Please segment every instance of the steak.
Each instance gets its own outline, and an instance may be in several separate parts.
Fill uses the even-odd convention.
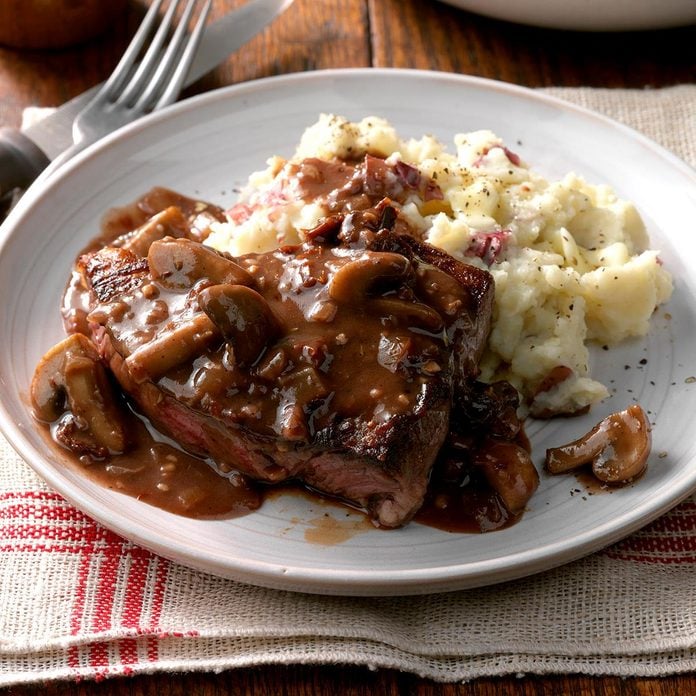
[[[411,236],[363,224],[354,215],[348,228],[342,214],[311,235],[306,244],[232,258],[185,236],[147,239],[147,249],[124,242],[83,255],[77,264],[91,298],[88,326],[101,357],[138,408],[155,426],[189,451],[211,458],[222,473],[235,469],[256,480],[271,483],[296,479],[313,489],[362,507],[379,526],[396,527],[405,524],[422,505],[433,464],[449,432],[452,405],[474,380],[490,327],[494,283],[489,273],[463,263]],[[383,221],[388,206],[376,211]]]

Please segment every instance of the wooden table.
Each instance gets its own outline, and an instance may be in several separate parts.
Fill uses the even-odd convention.
[[[629,34],[583,34],[530,28],[482,18],[431,0],[298,0],[278,22],[189,90],[189,94],[274,74],[327,68],[376,66],[442,70],[481,76],[529,86],[657,87],[696,81],[693,47],[696,43],[696,27]],[[485,679],[462,685],[443,685],[385,669],[377,672],[348,667],[272,667],[236,670],[221,674],[160,675],[82,684],[54,684],[38,687],[11,688],[7,694],[52,696],[85,694],[141,696],[159,694],[210,696],[226,694],[283,694],[289,696],[331,694],[403,696],[568,695],[601,694],[605,696],[696,694],[696,674],[660,679],[589,678],[580,675]],[[28,105],[56,106],[105,78],[116,63],[144,10],[133,0],[111,33],[85,45],[53,52],[0,50],[0,126],[19,125],[22,111]],[[242,0],[214,0],[214,17],[239,4]]]

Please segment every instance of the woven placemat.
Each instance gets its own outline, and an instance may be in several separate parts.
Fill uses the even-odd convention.
[[[305,595],[253,587],[202,574],[153,555],[99,526],[51,491],[0,437],[0,685],[60,678],[91,678],[166,670],[214,670],[251,665],[339,663],[397,668],[445,682],[512,673],[580,672],[585,674],[662,675],[696,669],[696,498],[692,497],[643,530],[594,556],[530,578],[484,589],[409,598],[348,598]],[[696,85],[654,90],[551,89],[547,92],[610,115],[662,143],[692,165],[696,164]]]

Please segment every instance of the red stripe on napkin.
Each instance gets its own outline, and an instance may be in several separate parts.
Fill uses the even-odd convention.
[[[138,664],[139,662],[137,642],[135,639],[124,639],[118,642],[118,647],[119,655],[121,664],[125,666]],[[125,668],[123,672],[127,673]]]
[[[98,678],[110,674],[132,671],[129,666],[159,660],[159,636],[165,634],[160,624],[170,563],[109,531],[70,505],[57,493],[46,491],[23,491],[0,494],[0,507],[0,550],[5,552],[68,553],[78,557],[69,623],[71,636],[86,638],[87,642],[71,646],[67,652],[67,664],[77,674],[89,674]],[[97,637],[116,630],[135,637],[102,641]],[[147,636],[145,645],[139,646],[137,635]],[[114,605],[116,596],[121,597],[119,606]]]
[[[121,626],[141,633],[145,596],[148,589],[148,580],[153,574],[153,568],[157,568],[165,562],[142,548],[132,545],[128,550],[130,565],[128,572],[128,582],[125,588],[125,598],[121,621]],[[160,599],[157,620],[159,622],[159,612],[161,612],[161,601]],[[154,625],[155,621],[151,620],[149,625]]]
[[[667,513],[651,524],[624,540],[606,549],[604,553],[613,559],[646,563],[669,564],[696,564],[696,501],[691,498]]]

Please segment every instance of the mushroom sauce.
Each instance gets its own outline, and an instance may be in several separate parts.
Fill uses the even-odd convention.
[[[156,188],[132,206],[112,211],[106,218],[102,233],[89,247],[91,251],[130,237],[129,245],[147,244],[151,281],[134,285],[128,300],[102,301],[95,309],[77,269],[72,275],[63,300],[64,325],[69,334],[89,334],[88,324],[111,322],[113,340],[122,346],[135,376],[154,381],[183,405],[205,410],[211,404],[228,419],[263,436],[279,437],[286,442],[305,442],[330,424],[365,412],[373,423],[424,408],[426,386],[436,384],[446,369],[447,349],[456,308],[465,300],[453,278],[429,263],[410,263],[402,254],[387,251],[373,257],[365,249],[365,234],[384,226],[409,227],[382,197],[398,198],[406,189],[419,188],[426,199],[438,200],[438,187],[411,168],[393,169],[378,158],[366,157],[362,164],[308,160],[298,165],[294,184],[306,199],[325,198],[332,212],[314,231],[304,246],[235,258],[234,278],[213,279],[225,258],[196,245],[194,262],[206,266],[205,281],[186,275],[192,252],[185,238],[203,241],[210,221],[225,219],[220,208]],[[415,520],[450,531],[490,531],[516,522],[538,481],[516,413],[517,395],[509,385],[501,384],[475,386],[452,418],[453,427],[434,466],[426,499]],[[198,518],[237,516],[260,507],[266,487],[235,471],[235,462],[199,457],[164,436],[120,392],[116,397],[127,422],[128,448],[122,453],[80,447],[79,416],[68,408],[50,423],[55,441],[78,452],[81,469],[101,484],[175,513]],[[158,336],[182,332],[182,345],[194,340],[192,359],[169,363],[157,349]],[[351,380],[354,365],[364,364],[366,355],[377,356],[366,380]],[[342,246],[322,245],[323,239],[339,236]],[[365,195],[366,179],[377,195]],[[229,306],[237,312],[230,321]]]
[[[157,378],[181,402],[200,405],[212,393],[225,393],[228,410],[241,424],[297,441],[339,416],[348,418],[366,403],[375,404],[371,417],[378,419],[417,408],[424,382],[438,379],[447,340],[447,303],[460,302],[450,276],[423,263],[410,281],[411,291],[427,296],[442,288],[439,313],[411,297],[410,314],[404,321],[394,320],[394,305],[400,298],[387,292],[382,300],[386,307],[366,308],[356,290],[360,277],[347,278],[343,289],[339,272],[360,253],[349,244],[337,248],[307,245],[302,251],[281,249],[265,256],[262,270],[255,255],[236,260],[242,269],[253,274],[258,288],[285,326],[274,326],[268,320],[256,339],[260,344],[277,335],[284,337],[259,360],[253,377],[225,367],[225,343],[205,347],[191,365],[166,370]],[[233,462],[215,462],[187,451],[159,432],[120,392],[115,398],[125,405],[129,446],[125,453],[105,453],[103,457],[87,451],[77,456],[81,470],[101,484],[178,514],[199,518],[237,516],[260,507],[266,487],[236,472]],[[434,469],[427,498],[416,520],[451,531],[486,531],[506,526],[517,519],[520,512],[510,513],[480,472],[474,472],[457,453],[457,446],[447,445]],[[145,225],[152,216],[175,205],[191,220],[194,234],[223,213],[218,208],[156,188],[133,205],[111,211],[104,219],[102,234],[87,247],[94,251]],[[124,320],[116,338],[136,350],[168,316],[174,306],[185,316],[188,292],[173,287],[170,278],[167,283],[148,283],[134,292],[132,308],[102,302],[94,312],[123,312]],[[62,312],[67,333],[86,333],[91,301],[76,269],[65,292]],[[340,233],[356,241],[354,230],[364,229],[365,218],[391,214],[375,207],[354,211],[360,221],[330,220],[316,235]],[[350,379],[351,367],[366,354],[379,355],[373,379],[341,389]],[[49,424],[53,437],[59,442],[75,430],[74,415],[68,411]],[[383,278],[400,277],[412,272],[395,253],[383,269]],[[355,167],[337,169],[330,188],[349,191]],[[320,397],[329,405],[305,417],[302,406]],[[282,389],[268,389],[268,379],[284,373]],[[139,295],[150,301],[149,311],[138,311]],[[287,330],[295,320],[305,328],[305,335]],[[341,211],[361,207],[354,195]],[[349,304],[333,301],[329,288],[339,298],[351,296]],[[237,356],[237,360],[255,360],[253,348],[247,356]],[[211,308],[225,299],[210,297]],[[306,327],[316,327],[316,335],[306,334]],[[165,227],[179,222],[164,218]],[[292,489],[294,482],[283,482],[285,488]],[[303,171],[313,171],[311,162]]]
[[[262,269],[257,254],[236,259],[242,273],[249,273],[273,312],[267,317],[254,306],[246,323],[247,355],[242,351],[230,362],[227,343],[211,342],[189,366],[165,368],[155,378],[182,403],[196,406],[224,395],[224,407],[229,418],[261,432],[300,442],[337,417],[349,417],[372,402],[374,420],[414,409],[426,381],[438,377],[448,336],[447,306],[461,301],[449,275],[423,263],[408,287],[382,298],[385,307],[367,305],[360,293],[360,275],[336,282],[345,267],[365,252],[350,247],[368,219],[391,214],[386,206],[360,209],[359,197],[346,195],[340,217],[328,219],[314,231],[314,236],[342,234],[348,243],[339,248],[308,244],[302,249],[283,249],[264,255]],[[234,517],[258,509],[268,488],[235,471],[234,461],[216,461],[193,454],[159,432],[120,392],[114,396],[127,425],[128,447],[124,453],[105,452],[102,457],[73,446],[81,470],[102,485],[178,514],[196,518]],[[506,527],[520,518],[522,509],[512,511],[489,474],[492,469],[524,470],[514,460],[530,450],[504,385],[482,386],[470,394],[470,413],[458,412],[454,418],[476,422],[475,412],[493,408],[498,436],[503,434],[509,445],[494,441],[478,442],[471,432],[451,432],[435,463],[426,499],[415,519],[422,523],[456,532],[483,532]],[[111,211],[105,219],[102,233],[88,248],[97,249],[145,225],[152,216],[176,206],[187,222],[175,216],[160,218],[168,225],[185,225],[188,236],[204,238],[209,221],[225,215],[219,208],[156,188],[133,205]],[[150,342],[157,326],[166,322],[173,308],[185,319],[192,281],[178,282],[170,276],[165,283],[147,283],[133,293],[133,306],[103,303],[94,311],[122,313],[124,319],[114,337],[137,352],[139,344]],[[61,310],[68,334],[88,333],[89,298],[76,269],[68,285]],[[68,410],[49,423],[53,439],[61,445],[80,437],[76,416]],[[349,192],[357,168],[343,164],[334,173],[331,185],[307,194],[336,196],[336,189]],[[344,389],[356,361],[362,362],[365,354],[378,355],[372,378]],[[379,278],[400,277],[408,272],[398,254],[388,255]],[[404,322],[393,315],[399,292],[415,292]],[[537,485],[519,476],[503,485],[525,494]],[[305,327],[316,327],[316,333],[288,335],[284,328],[303,319]],[[432,304],[435,294],[440,313],[417,303],[419,293]],[[215,295],[205,298],[212,313],[226,299]],[[246,363],[255,362],[254,376],[237,369]],[[150,311],[138,311],[138,297],[150,302]],[[269,389],[268,383],[282,375],[281,388]],[[298,169],[316,175],[314,162]],[[486,459],[496,460],[493,467],[476,466]],[[306,186],[311,176],[300,176],[298,186]],[[291,491],[297,484],[285,481],[281,488]],[[321,402],[323,407],[311,411],[306,404]],[[343,217],[352,207],[352,220]],[[199,296],[206,288],[196,287]]]

